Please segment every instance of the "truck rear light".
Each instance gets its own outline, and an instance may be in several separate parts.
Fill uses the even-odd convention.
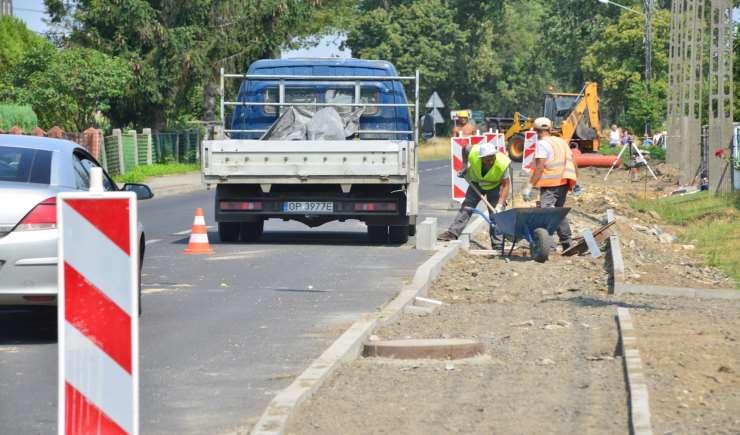
[[[16,227],[14,231],[22,231],[37,230],[52,229],[56,228],[56,197],[50,197],[38,204],[22,219]]]
[[[397,206],[395,202],[358,202],[354,204],[354,210],[359,211],[380,212],[395,211],[397,210]]]
[[[254,210],[262,210],[262,202],[258,201],[220,201],[220,209],[223,210],[237,211]]]

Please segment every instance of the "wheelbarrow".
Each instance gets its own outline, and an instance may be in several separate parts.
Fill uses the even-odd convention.
[[[472,212],[481,216],[491,227],[491,231],[495,229],[505,237],[514,240],[508,255],[511,255],[518,240],[526,239],[530,246],[531,257],[538,262],[545,262],[554,244],[552,235],[569,212],[570,208],[557,207],[553,208],[514,208],[493,214],[489,217],[476,208],[471,208]],[[502,244],[501,255],[505,254],[504,244]]]

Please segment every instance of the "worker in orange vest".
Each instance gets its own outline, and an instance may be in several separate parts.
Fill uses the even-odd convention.
[[[538,136],[534,156],[534,168],[527,185],[521,193],[526,202],[532,200],[532,190],[533,186],[540,189],[540,207],[563,207],[566,201],[567,195],[570,190],[574,190],[576,194],[580,193],[580,188],[577,183],[577,166],[573,158],[571,150],[566,142],[562,138],[551,135],[552,123],[546,116],[535,119],[533,127]],[[566,216],[558,227],[557,232],[563,250],[569,249],[571,242],[571,230]]]

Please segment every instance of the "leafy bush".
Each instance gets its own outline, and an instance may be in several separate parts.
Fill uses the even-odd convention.
[[[664,161],[666,157],[666,150],[663,148],[655,146],[648,148],[649,155],[652,160],[662,160]]]
[[[16,125],[20,126],[26,133],[37,126],[38,121],[37,116],[29,105],[20,105],[0,104],[0,129],[7,131],[13,126]]]

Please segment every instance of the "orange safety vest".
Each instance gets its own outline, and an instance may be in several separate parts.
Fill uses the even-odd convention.
[[[562,138],[553,136],[548,136],[542,139],[546,141],[552,146],[553,152],[553,157],[549,160],[545,161],[543,174],[537,183],[535,187],[554,187],[569,184],[571,190],[576,183],[577,179],[572,153],[566,142]]]

